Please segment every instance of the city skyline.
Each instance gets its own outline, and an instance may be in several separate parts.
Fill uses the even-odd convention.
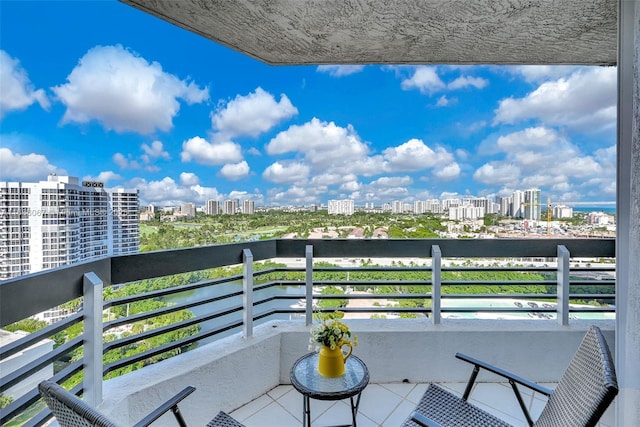
[[[326,204],[331,200],[352,198],[357,205],[454,197],[505,197],[518,188],[538,187],[556,203],[590,204],[615,201],[615,147],[616,71],[615,67],[479,66],[325,66],[271,67],[117,2],[3,2],[1,19],[0,163],[0,181],[44,181],[50,172],[104,182],[106,186],[139,189],[141,204],[174,205],[189,201],[202,207],[207,200],[250,199],[258,206]]]

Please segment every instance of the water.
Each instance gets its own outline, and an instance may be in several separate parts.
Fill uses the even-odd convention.
[[[242,285],[240,281],[216,285],[176,294],[163,298],[163,302],[180,304],[208,299],[242,291]],[[242,295],[193,307],[189,309],[196,317],[202,316],[237,306],[242,304]],[[253,296],[254,302],[278,295],[295,295],[304,298],[304,285],[299,286],[275,287],[254,291]],[[206,321],[201,323],[201,332],[205,332],[227,324],[242,321],[242,311],[239,311]],[[273,300],[253,307],[253,316],[276,309],[288,309],[297,302],[295,299]],[[238,332],[240,328],[236,328],[211,336],[200,341],[200,346],[209,343]],[[270,320],[287,320],[297,315],[289,314],[275,314],[253,322],[255,326]]]
[[[176,294],[164,298],[165,302],[178,304],[197,301],[236,292],[242,291],[242,284],[238,282],[233,282]],[[532,319],[543,319],[542,314],[548,319],[556,319],[556,313],[543,313],[537,314],[525,312],[447,312],[442,314],[442,318],[515,320]],[[528,307],[528,300],[490,298],[470,299],[451,299],[444,297],[442,301],[442,308],[494,307],[519,308],[515,303],[519,302],[524,307]],[[242,295],[194,307],[189,310],[196,316],[202,316],[242,304]],[[304,299],[304,285],[299,286],[275,287],[253,291],[254,302],[278,295],[294,295]],[[201,324],[201,331],[208,331],[229,323],[237,322],[242,320],[242,310],[206,321]],[[277,309],[286,309],[297,304],[296,298],[284,300],[273,300],[254,307],[254,315]],[[570,313],[571,319],[615,319],[615,313]],[[275,314],[253,322],[255,326],[270,320],[289,320],[293,318],[302,318],[303,315],[289,314]],[[241,328],[235,328],[201,340],[200,346],[239,332]]]
[[[574,212],[579,213],[602,212],[612,215],[616,214],[616,205],[596,205],[590,206],[584,205],[586,206],[572,206]]]
[[[541,315],[549,316],[546,319],[557,319],[556,313],[504,312],[448,312],[441,314],[443,318],[484,319],[498,319],[511,320],[534,319],[545,319]],[[524,308],[528,307],[529,300],[511,299],[451,299],[443,298],[441,305],[444,308],[493,307],[500,308],[519,308],[515,303],[520,303]],[[608,313],[596,312],[592,313],[584,312],[579,313],[575,312],[571,312],[569,316],[573,319],[615,319],[615,313]],[[584,308],[585,306],[570,304],[570,307],[576,308]],[[533,302],[539,306],[543,306],[541,302]],[[556,303],[551,303],[552,307],[555,309]]]

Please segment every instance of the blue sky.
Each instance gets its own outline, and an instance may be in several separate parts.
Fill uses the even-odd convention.
[[[200,205],[209,199],[253,199],[257,205],[304,205],[339,198],[354,198],[356,205],[460,196],[505,196],[518,189],[541,188],[543,200],[550,196],[553,203],[615,201],[616,69],[604,67],[490,66],[270,66],[115,1],[79,2],[1,1],[0,10],[0,181],[38,181],[52,172],[102,181],[109,187],[138,188],[142,204],[169,205],[190,201]]]

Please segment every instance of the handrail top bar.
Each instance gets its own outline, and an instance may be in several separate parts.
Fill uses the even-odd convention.
[[[103,281],[104,286],[220,267],[242,264],[243,251],[248,248],[256,261],[278,258],[304,258],[306,246],[313,246],[313,258],[427,258],[431,253],[431,247],[438,245],[443,257],[505,257],[556,257],[558,245],[565,245],[573,257],[615,257],[615,239],[293,239],[272,239],[260,241],[166,250],[110,257],[26,275],[0,282],[0,327],[4,326],[82,296],[84,274],[92,272]]]

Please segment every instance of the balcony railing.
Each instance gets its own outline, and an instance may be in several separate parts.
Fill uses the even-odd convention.
[[[9,372],[2,370],[0,392],[4,393],[44,369],[56,382],[71,384],[72,390],[94,404],[101,401],[102,379],[123,369],[132,369],[233,333],[252,336],[254,324],[277,318],[300,318],[310,325],[313,311],[322,300],[347,300],[348,306],[339,308],[347,315],[410,316],[428,317],[435,324],[471,315],[507,319],[521,316],[532,321],[554,321],[566,326],[575,316],[614,316],[615,241],[611,239],[471,240],[300,240],[277,239],[264,241],[154,252],[107,258],[12,279],[0,283],[1,327],[82,297],[82,309],[63,320],[0,348],[0,362],[19,357],[22,352],[46,339],[56,339],[60,343],[53,351]],[[35,387],[3,409],[0,424],[42,425],[50,416]],[[115,289],[137,281],[176,275],[188,273],[198,278],[175,286],[103,301],[103,289]],[[186,311],[194,314],[153,329],[132,329],[131,325]],[[129,315],[125,308],[137,302],[171,298],[173,304]],[[198,271],[235,267],[238,271],[219,278],[207,278]],[[319,291],[328,287],[347,289],[347,294],[326,294]],[[156,346],[151,345],[154,339],[173,333],[172,339]],[[601,302],[597,305],[569,304],[574,300]],[[471,286],[481,287],[484,292],[470,294]],[[124,354],[121,358],[107,357],[117,350]],[[122,349],[137,348],[137,353],[129,354]],[[369,259],[385,261],[387,265],[377,265]],[[259,261],[272,261],[277,266],[263,265]],[[68,340],[79,327],[82,332]],[[113,318],[118,310],[127,314]],[[329,261],[333,265],[321,264],[317,261]],[[288,258],[288,265],[278,262]],[[509,286],[509,293],[499,287]]]

